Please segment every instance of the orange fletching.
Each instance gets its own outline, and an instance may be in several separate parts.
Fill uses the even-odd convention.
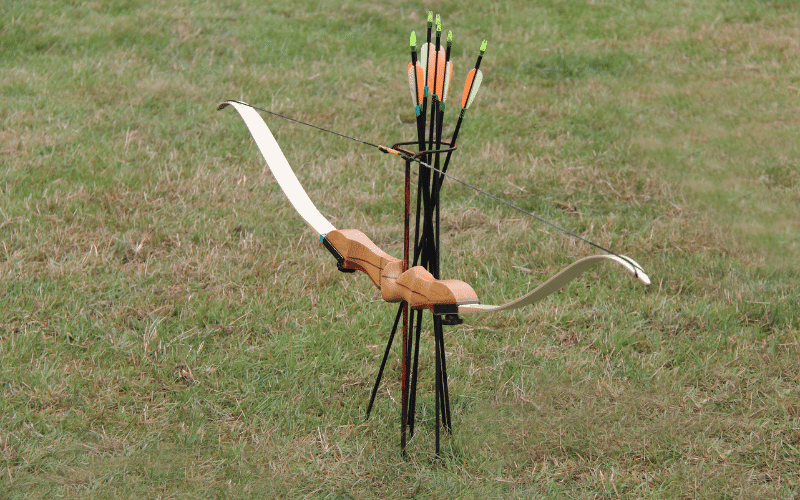
[[[437,51],[431,45],[428,61],[428,76],[427,80],[432,93],[436,95],[441,99],[444,83],[446,54],[443,48]],[[435,85],[433,85],[434,79],[435,77]]]
[[[468,74],[465,85],[462,97],[462,103],[461,108],[465,108],[467,104],[473,80],[475,79],[476,70],[473,68]]]
[[[421,105],[423,100],[424,88],[424,72],[421,65],[417,62],[416,67],[416,79],[415,76],[415,72],[412,66],[412,63],[409,63],[407,68],[409,83],[412,99],[416,105]]]

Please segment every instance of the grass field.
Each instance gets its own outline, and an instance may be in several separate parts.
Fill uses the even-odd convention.
[[[97,2],[11,0],[0,18],[0,498],[799,498],[800,494],[800,129],[800,18],[793,0],[457,2],[400,3],[139,1]],[[445,331],[454,428],[438,458],[433,455],[432,352],[423,352],[418,431],[404,460],[399,454],[399,350],[392,356],[372,419],[364,421],[365,407],[394,313],[364,275],[344,275],[287,202],[235,112],[214,110],[223,99],[241,99],[346,134],[383,144],[413,138],[413,114],[405,75],[409,32],[421,33],[429,8],[443,15],[444,29],[453,31],[456,95],[484,37],[489,40],[481,91],[462,129],[451,173],[641,263],[654,281],[647,289],[611,267],[599,267],[535,307],[508,314],[472,318]],[[488,304],[522,294],[592,248],[451,182],[443,192],[444,277],[466,280]],[[402,163],[365,146],[270,117],[268,122],[312,199],[337,227],[361,229],[389,253],[401,254]]]

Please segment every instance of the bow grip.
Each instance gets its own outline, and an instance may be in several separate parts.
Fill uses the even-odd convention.
[[[381,291],[383,299],[388,302],[407,301],[412,309],[431,309],[434,314],[448,314],[457,313],[459,305],[475,304],[479,302],[475,291],[467,283],[457,280],[437,280],[423,266],[415,266],[403,272],[403,261],[389,255],[376,246],[363,232],[353,229],[331,231],[325,235],[323,242],[331,251],[331,246],[341,257],[338,267],[343,270],[358,270],[367,274],[375,285]]]

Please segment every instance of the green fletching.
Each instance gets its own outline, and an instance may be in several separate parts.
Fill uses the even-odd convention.
[[[450,46],[452,45],[453,40],[453,36],[452,31],[448,31],[447,40],[447,45]]]
[[[452,62],[448,62],[445,67],[444,83],[443,88],[443,102],[447,97],[449,92],[449,88],[452,75]],[[448,44],[448,50],[449,48],[449,42]]]
[[[487,40],[483,40],[480,49],[480,55],[482,55],[485,53],[488,43],[488,41]]]
[[[430,44],[426,42],[426,43],[422,44],[420,51],[419,58],[419,62],[421,66],[423,71],[423,75],[427,78],[428,59],[430,50]]]
[[[415,50],[416,50],[416,33],[413,31],[412,30],[410,37],[410,47]]]
[[[439,104],[439,106],[440,112],[444,112],[446,104],[444,101],[441,101]]]
[[[429,29],[432,27],[433,23],[433,12],[431,11],[429,11],[427,20],[427,24]]]
[[[472,85],[465,109],[471,105],[475,98],[482,81],[482,74],[481,70],[477,70]]]
[[[437,13],[435,22],[436,24],[436,31],[439,33],[441,33],[442,29],[441,22],[441,18],[439,14],[438,15]]]

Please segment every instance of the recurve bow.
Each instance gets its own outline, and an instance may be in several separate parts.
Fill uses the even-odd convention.
[[[218,110],[230,106],[239,112],[277,182],[298,213],[317,235],[322,243],[337,260],[337,267],[344,272],[364,271],[380,291],[384,300],[390,302],[407,301],[412,309],[429,309],[435,314],[459,314],[484,313],[515,309],[530,305],[553,293],[603,260],[617,263],[646,285],[650,285],[650,279],[638,263],[625,256],[608,254],[591,255],[580,259],[565,268],[534,290],[516,299],[501,305],[489,305],[481,304],[473,288],[465,282],[457,280],[436,280],[423,266],[416,266],[404,271],[402,261],[389,255],[372,242],[363,232],[355,229],[338,230],[315,206],[298,180],[277,142],[258,111],[248,104],[240,101],[228,100],[218,105]]]

